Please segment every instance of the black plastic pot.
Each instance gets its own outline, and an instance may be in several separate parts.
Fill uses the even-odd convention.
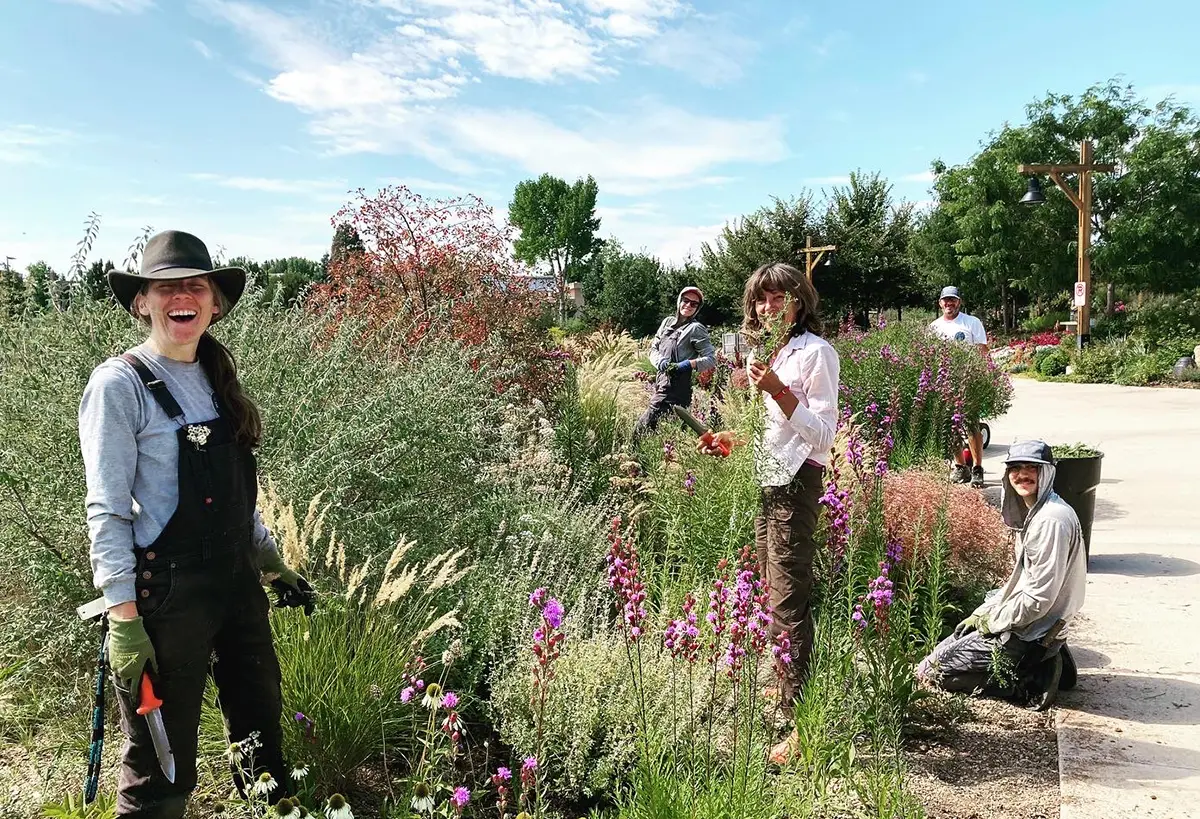
[[[1085,545],[1085,554],[1090,557],[1090,541],[1095,509],[1095,494],[1101,478],[1101,465],[1103,454],[1094,457],[1066,458],[1056,458],[1056,475],[1053,490],[1074,509],[1080,521]]]

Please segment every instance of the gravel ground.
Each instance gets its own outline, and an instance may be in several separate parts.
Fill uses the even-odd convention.
[[[911,790],[922,801],[930,819],[1051,819],[1059,816],[1060,799],[1058,753],[1053,711],[1038,713],[1001,701],[937,694],[925,701],[921,718],[909,739],[907,755]]]

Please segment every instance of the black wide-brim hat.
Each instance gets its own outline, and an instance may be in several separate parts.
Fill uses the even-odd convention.
[[[222,294],[231,309],[237,303],[245,289],[247,271],[239,267],[214,268],[208,249],[198,237],[182,231],[166,230],[152,236],[147,242],[142,254],[139,274],[111,269],[106,276],[116,299],[125,309],[132,312],[133,301],[140,290],[150,281],[183,279],[198,276],[209,276]],[[228,311],[223,310],[212,317],[212,323],[219,321]]]

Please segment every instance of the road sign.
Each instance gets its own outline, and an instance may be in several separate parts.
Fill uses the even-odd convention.
[[[1087,286],[1085,282],[1076,282],[1074,290],[1074,307],[1081,307],[1086,306],[1088,302],[1087,297]]]

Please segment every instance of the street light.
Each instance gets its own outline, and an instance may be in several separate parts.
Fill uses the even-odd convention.
[[[1028,186],[1027,192],[1020,201],[1021,204],[1032,205],[1044,204],[1046,202],[1040,181],[1037,176],[1030,176]]]
[[[1078,275],[1075,296],[1077,311],[1076,333],[1077,347],[1081,349],[1090,341],[1090,290],[1091,280],[1090,257],[1092,195],[1092,174],[1097,171],[1112,172],[1116,169],[1114,164],[1093,163],[1092,158],[1093,147],[1091,141],[1085,140],[1081,143],[1079,164],[1045,165],[1018,164],[1017,172],[1030,177],[1028,191],[1020,201],[1025,204],[1038,205],[1046,201],[1036,174],[1047,174],[1075,206],[1078,213]],[[1073,174],[1079,176],[1078,193],[1063,180],[1063,174]]]
[[[833,266],[833,252],[837,250],[836,245],[831,245],[813,248],[811,236],[806,236],[806,244],[802,251],[805,256],[805,270],[808,281],[811,285],[813,277],[813,271],[817,264],[824,258],[823,266],[828,267]],[[825,256],[826,252],[830,255]]]

